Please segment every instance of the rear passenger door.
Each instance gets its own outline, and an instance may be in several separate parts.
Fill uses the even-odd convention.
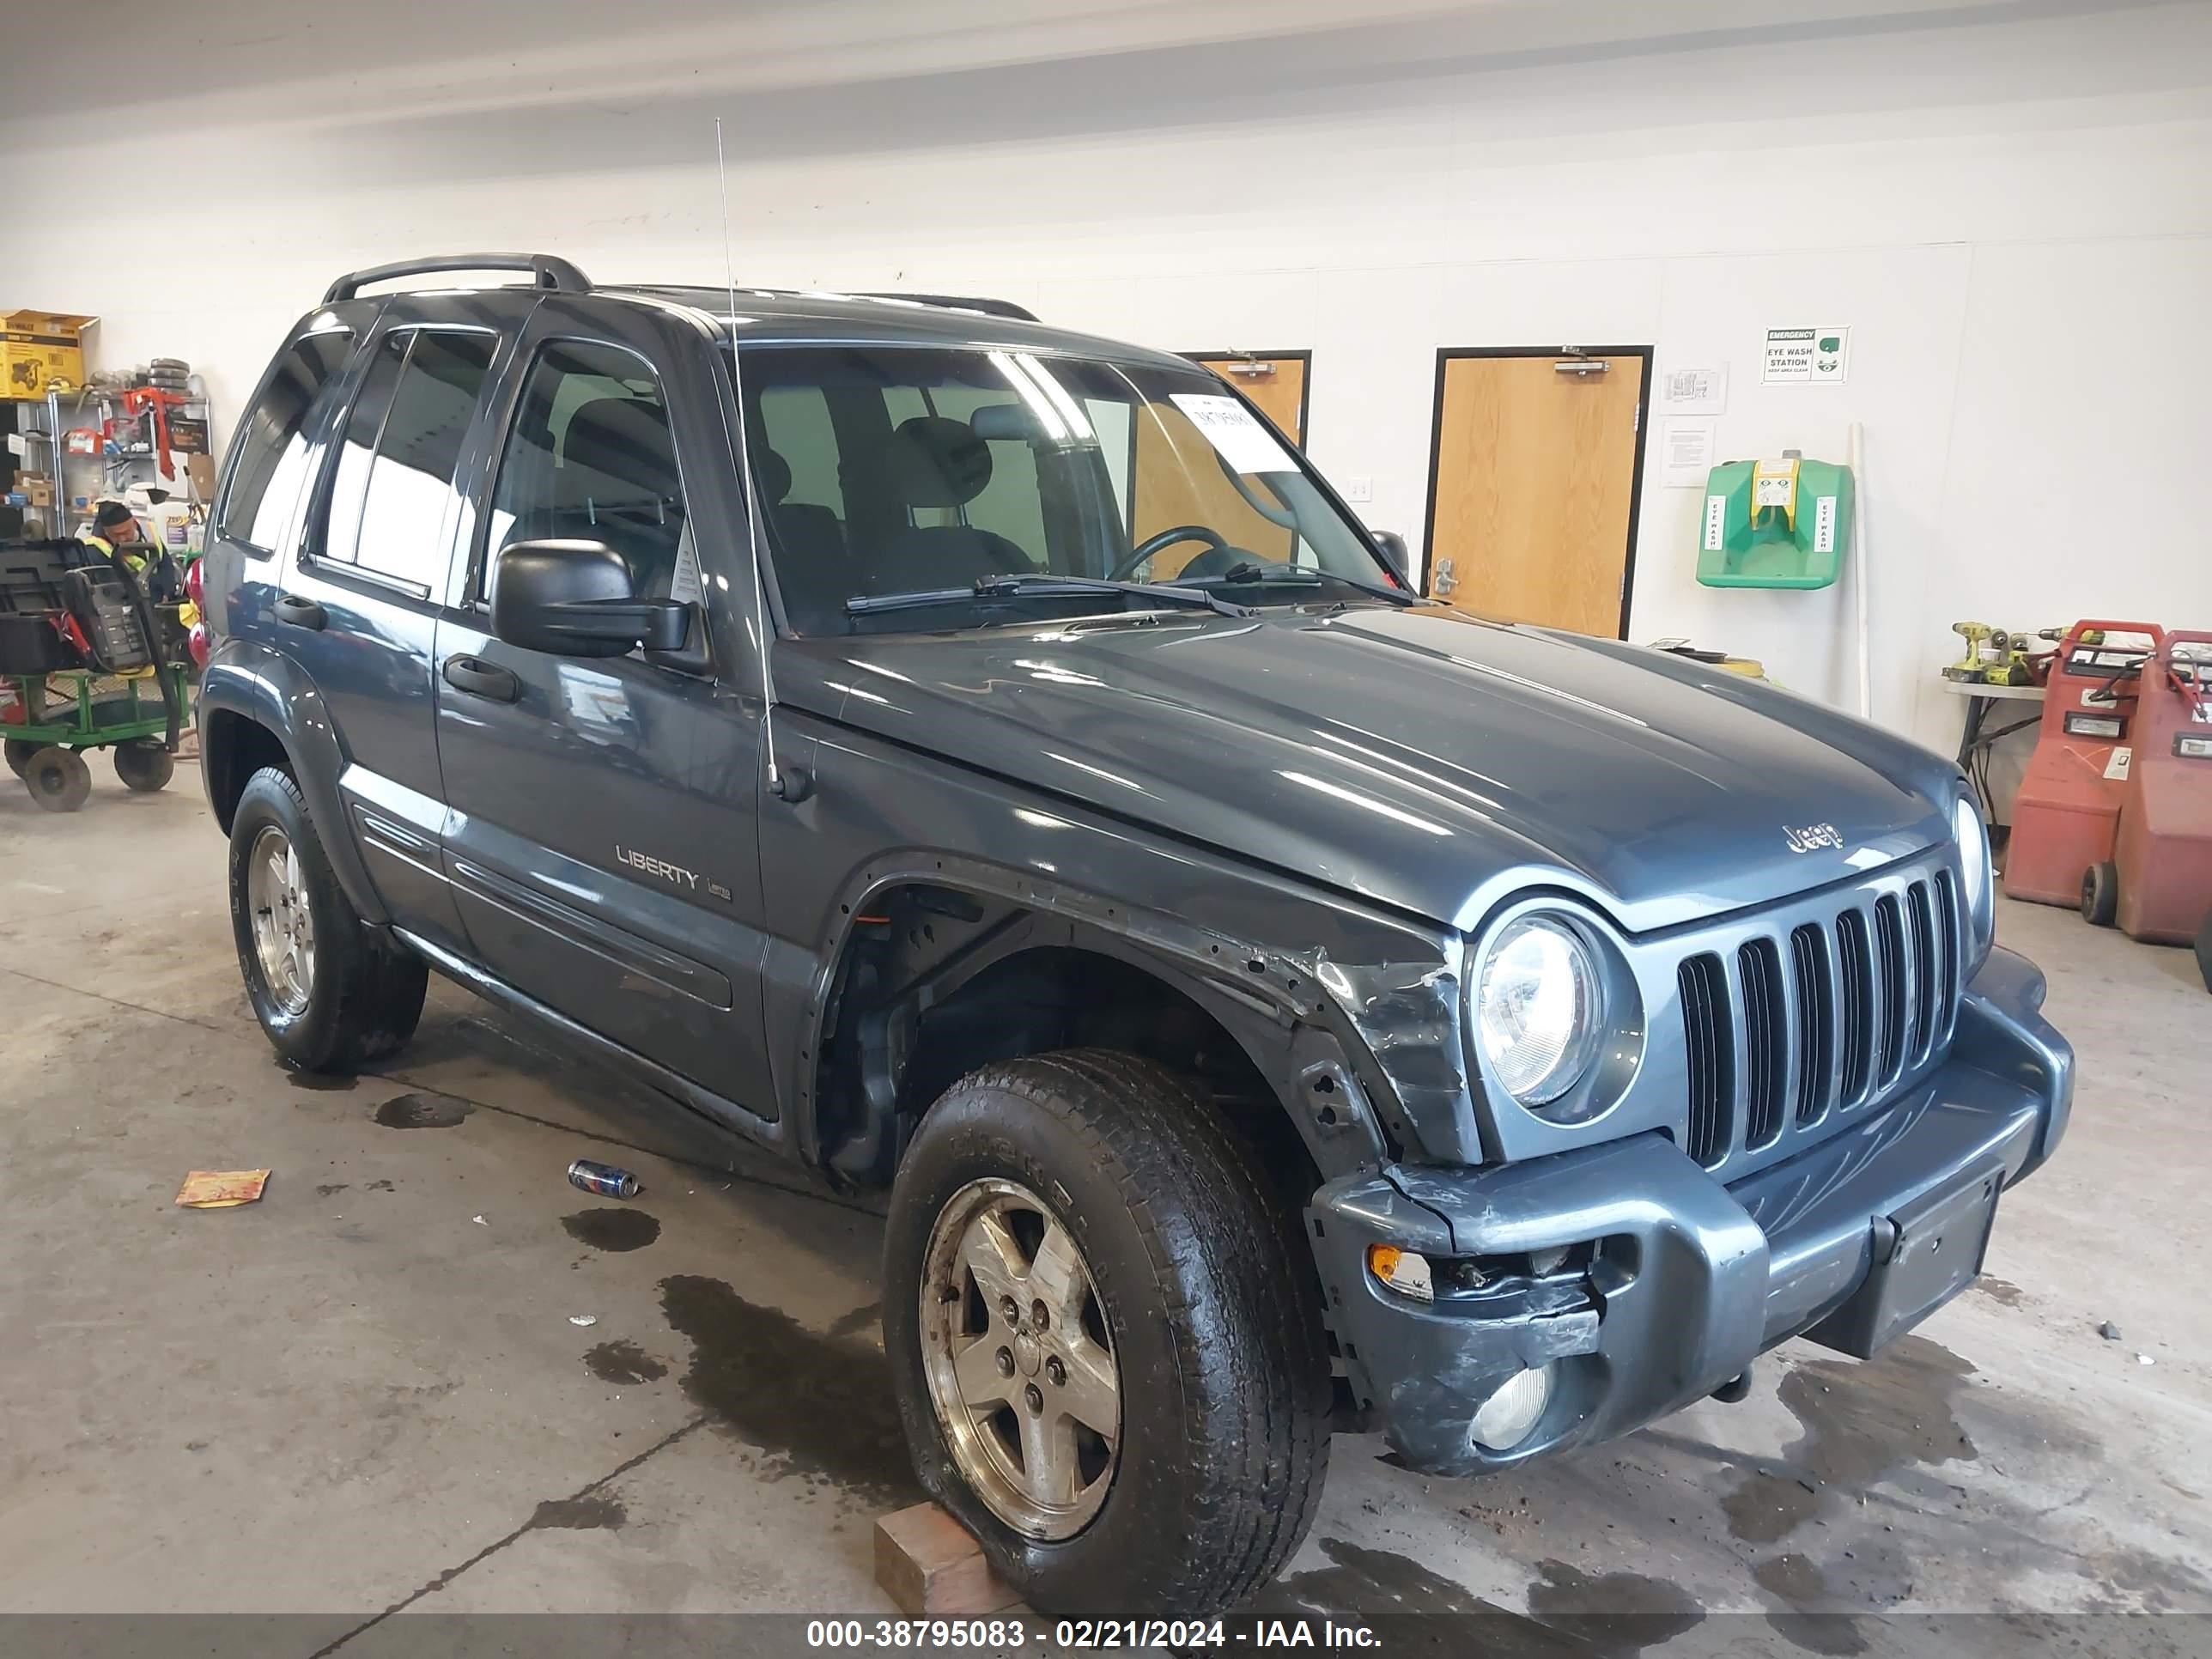
[[[757,666],[732,596],[752,592],[744,518],[712,348],[663,313],[551,298],[537,312],[501,397],[501,435],[476,499],[468,585],[437,636],[439,749],[448,803],[447,867],[476,958],[513,988],[764,1119],[776,1113],[763,1052],[758,975],[764,946],[756,843],[761,755]],[[625,557],[640,595],[674,598],[694,605],[688,648],[668,657],[570,658],[510,646],[490,634],[487,599],[503,546],[545,538],[602,541]]]
[[[464,934],[441,866],[437,842],[445,812],[435,740],[433,652],[436,617],[447,590],[458,514],[453,483],[503,342],[501,328],[485,319],[485,301],[409,301],[403,314],[389,309],[356,370],[349,401],[271,610],[276,641],[311,677],[346,762],[337,781],[344,811],[379,894],[396,923],[453,947]]]

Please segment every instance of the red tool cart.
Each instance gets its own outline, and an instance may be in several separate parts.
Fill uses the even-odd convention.
[[[2155,623],[2082,619],[2069,628],[2052,662],[2037,744],[2015,798],[2002,883],[2008,896],[2069,907],[2081,902],[2084,879],[2093,868],[2112,860],[2119,811],[2132,761],[2130,733],[2143,663],[2164,644],[2164,631]]]
[[[2103,925],[2116,923],[2130,936],[2147,942],[2187,945],[2197,939],[2212,911],[2212,632],[2175,630],[2142,671],[2132,728],[2134,753],[2112,859],[2092,867],[2084,880],[2081,907],[2087,919]]]

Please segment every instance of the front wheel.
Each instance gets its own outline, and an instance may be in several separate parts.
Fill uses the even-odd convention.
[[[1073,1050],[988,1066],[952,1086],[924,1116],[894,1187],[885,1244],[885,1338],[902,1419],[923,1486],[974,1532],[1000,1572],[1039,1609],[1054,1613],[1219,1612],[1243,1602],[1278,1572],[1310,1527],[1326,1472],[1331,1389],[1318,1297],[1295,1220],[1267,1196],[1259,1163],[1185,1078],[1119,1052]]]
[[[351,1072],[401,1046],[415,1030],[427,990],[427,971],[420,958],[370,935],[338,883],[295,781],[281,769],[264,768],[248,781],[233,819],[229,866],[230,899],[236,947],[251,1005],[269,1041],[290,1065],[311,1072]]]
[[[4,757],[7,767],[19,779],[25,777],[30,759],[39,751],[41,745],[26,739],[9,738],[0,744],[4,749]]]

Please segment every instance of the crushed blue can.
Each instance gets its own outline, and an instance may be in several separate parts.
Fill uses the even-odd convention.
[[[641,1189],[641,1183],[634,1174],[621,1168],[578,1158],[568,1169],[568,1178],[571,1184],[582,1190],[600,1195],[624,1199],[634,1198]]]

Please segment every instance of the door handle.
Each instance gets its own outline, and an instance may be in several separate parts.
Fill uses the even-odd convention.
[[[280,594],[274,605],[275,617],[280,623],[303,628],[313,631],[321,631],[326,627],[327,617],[323,606],[313,601]]]
[[[519,697],[521,687],[520,678],[510,671],[471,656],[457,654],[446,659],[441,668],[443,680],[460,691],[503,702],[514,702]]]

